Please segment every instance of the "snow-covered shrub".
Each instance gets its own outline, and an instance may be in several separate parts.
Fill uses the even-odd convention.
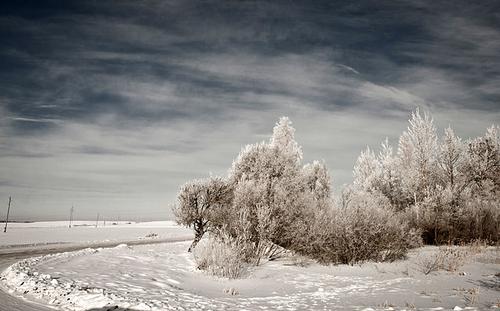
[[[215,276],[233,279],[234,278],[239,278],[244,275],[248,268],[248,264],[246,261],[246,243],[240,239],[229,237],[231,236],[225,236],[211,237],[201,243],[198,247],[194,249],[194,258],[198,269],[203,270]]]
[[[368,195],[355,194],[346,208],[334,208],[319,215],[314,227],[311,231],[310,247],[307,251],[308,255],[324,263],[337,263],[352,264],[369,260],[382,261],[391,261],[405,257],[409,249],[420,245],[421,241],[419,232],[411,228],[401,215],[381,206],[388,204],[382,196],[376,199]]]

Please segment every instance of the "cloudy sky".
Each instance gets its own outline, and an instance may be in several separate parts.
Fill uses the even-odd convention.
[[[2,218],[9,194],[14,198],[12,214],[15,219],[65,219],[74,204],[76,219],[94,218],[97,212],[108,218],[159,219],[170,217],[169,208],[181,183],[193,178],[225,173],[243,145],[267,139],[276,120],[283,114],[291,118],[297,131],[296,138],[303,147],[305,160],[324,159],[330,169],[336,189],[351,181],[352,167],[359,152],[368,145],[376,148],[386,136],[395,144],[413,108],[420,107],[431,112],[440,130],[450,124],[461,137],[480,136],[488,126],[500,121],[500,1],[494,1],[269,1],[147,1],[2,1],[0,5],[0,205]]]

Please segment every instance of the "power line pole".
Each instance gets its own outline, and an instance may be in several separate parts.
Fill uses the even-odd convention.
[[[9,196],[8,208],[6,220],[5,222],[4,233],[6,233],[7,229],[7,228],[9,217],[11,202],[11,197]]]
[[[96,223],[95,227],[97,228],[98,226],[99,216],[99,212],[97,215]]]
[[[74,206],[72,206],[70,212],[69,228],[73,227],[72,226],[73,218],[74,209]]]

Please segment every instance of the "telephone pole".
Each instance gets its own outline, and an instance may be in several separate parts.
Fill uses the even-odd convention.
[[[96,223],[95,227],[97,228],[98,226],[99,216],[99,212],[97,215]]]
[[[72,227],[73,217],[74,210],[74,206],[72,206],[70,212],[69,227],[70,228]]]
[[[7,229],[7,228],[9,217],[11,202],[11,198],[9,195],[8,207],[6,220],[5,222],[4,233],[6,233]]]

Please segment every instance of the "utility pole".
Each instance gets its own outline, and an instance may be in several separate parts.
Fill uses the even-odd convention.
[[[69,228],[73,227],[72,226],[73,218],[74,209],[74,206],[72,206],[70,212]]]
[[[99,212],[97,215],[96,223],[95,227],[97,228],[98,226],[99,216]]]
[[[9,217],[11,202],[11,197],[9,196],[8,208],[6,220],[5,222],[4,233],[6,233],[7,229],[7,228]]]

